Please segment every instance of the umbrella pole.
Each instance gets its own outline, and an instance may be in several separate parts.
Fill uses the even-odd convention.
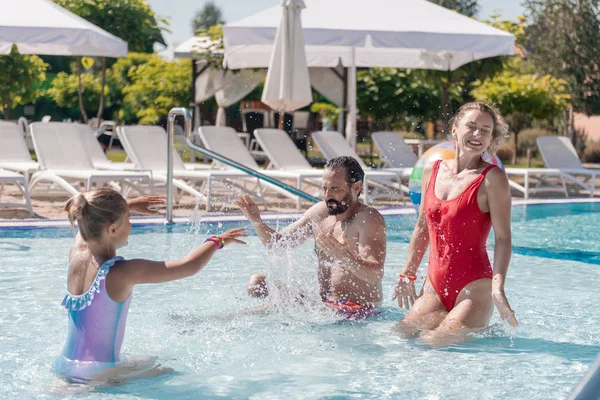
[[[279,111],[278,129],[280,130],[284,130],[284,126],[285,112],[283,111]]]

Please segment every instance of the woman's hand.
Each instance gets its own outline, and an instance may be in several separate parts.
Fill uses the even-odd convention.
[[[159,211],[155,207],[165,204],[165,200],[158,196],[143,196],[132,199],[128,201],[129,210],[144,214],[159,214]]]
[[[501,319],[507,321],[511,326],[515,327],[519,326],[513,311],[510,306],[504,291],[497,290],[492,292],[492,297],[493,301],[499,312]]]
[[[414,304],[417,298],[415,286],[415,282],[407,279],[408,278],[399,278],[394,288],[393,296],[392,298],[393,300],[397,299],[399,308],[403,308],[410,309]]]
[[[220,236],[223,240],[226,246],[227,245],[233,243],[243,244],[247,244],[244,241],[237,239],[243,237],[247,237],[248,235],[245,228],[234,228],[236,229],[231,229],[227,231],[221,235]]]

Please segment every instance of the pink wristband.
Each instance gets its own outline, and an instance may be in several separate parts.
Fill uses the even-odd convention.
[[[400,280],[403,280],[408,282],[412,282],[416,281],[417,277],[414,275],[409,275],[400,273],[398,276],[399,281]]]
[[[214,243],[216,244],[218,249],[222,249],[224,246],[224,241],[221,237],[217,236],[212,236],[208,238],[207,238],[204,243],[209,242],[209,241]]]

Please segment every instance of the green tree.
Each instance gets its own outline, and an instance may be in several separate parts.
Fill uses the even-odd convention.
[[[526,48],[533,63],[542,72],[562,78],[568,81],[574,109],[587,114],[600,114],[600,63],[598,57],[598,46],[600,38],[599,0],[525,0],[524,5],[531,22],[526,30]]]
[[[433,3],[458,12],[461,14],[471,17],[476,16],[479,11],[479,5],[477,0],[428,0]]]
[[[203,29],[208,29],[215,25],[221,25],[225,23],[223,18],[221,9],[216,5],[214,1],[207,1],[201,10],[197,11],[195,16],[192,22],[192,28],[194,32]]]
[[[138,118],[136,114],[138,110],[132,107],[131,102],[124,102],[124,89],[132,84],[133,71],[137,68],[149,62],[156,55],[145,53],[129,53],[126,58],[120,58],[112,67],[108,76],[108,84],[109,90],[113,99],[113,106],[119,110],[119,119],[127,123],[137,122]]]
[[[145,0],[53,0],[54,2],[112,34],[122,39],[128,43],[128,50],[132,52],[144,52],[149,53],[153,52],[154,43],[159,43],[166,46],[162,33],[169,22],[155,13]]]
[[[53,0],[58,4],[94,24],[127,42],[129,51],[138,52],[153,52],[154,43],[166,44],[162,36],[163,27],[159,26],[159,22],[165,25],[169,25],[165,19],[156,15],[145,0]],[[106,60],[103,56],[100,61],[99,73],[102,75],[99,101],[98,118],[100,120],[104,107],[104,101],[106,78]],[[81,86],[79,88],[78,95],[80,99],[80,109],[83,119],[87,123],[87,116],[83,103]],[[81,75],[81,59],[78,59],[77,73]]]
[[[526,16],[517,16],[516,21],[503,19],[503,16],[499,10],[495,9],[491,15],[489,20],[481,21],[496,28],[510,33],[514,35],[516,42],[517,46],[523,45],[525,38],[525,34],[527,27]]]
[[[168,61],[157,55],[152,55],[146,63],[133,66],[129,69],[128,74],[131,84],[123,89],[124,96],[123,101],[123,109],[136,110],[135,116],[140,124],[154,124],[159,122],[161,118],[165,117],[171,108],[184,105],[190,103],[189,78],[191,74],[191,65],[187,62],[178,60]]]
[[[92,73],[84,73],[79,76],[75,74],[69,74],[65,72],[59,72],[52,81],[51,87],[48,91],[48,95],[59,107],[70,108],[75,108],[79,107],[78,97],[79,81],[79,77],[81,77],[81,87],[85,96],[82,97],[84,110],[93,110],[97,105],[100,99],[101,85],[100,79]],[[110,89],[106,95],[110,96]]]
[[[47,64],[40,58],[34,55],[22,55],[18,53],[16,46],[13,46],[9,55],[0,55],[0,111],[3,112],[5,120],[10,119],[10,113],[15,106],[22,105],[30,103],[43,94],[41,86],[45,79],[45,72],[47,68]]]
[[[423,120],[435,118],[436,111],[440,96],[439,89],[435,83],[430,80],[423,80],[421,71],[393,68],[370,68],[372,69],[357,72],[358,89],[357,105],[362,114],[371,116],[379,125],[377,129],[389,130],[392,125],[401,125],[417,116],[417,120]]]
[[[516,161],[516,152],[518,148],[518,134],[533,120],[540,120],[551,119],[568,107],[570,98],[567,82],[549,75],[542,76],[531,73],[524,73],[522,62],[515,60],[511,66],[493,78],[485,81],[479,81],[474,84],[475,88],[471,93],[476,100],[496,105],[505,116],[514,134],[514,142],[513,165]]]

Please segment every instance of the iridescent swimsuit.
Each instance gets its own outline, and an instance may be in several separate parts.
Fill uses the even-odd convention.
[[[114,263],[124,258],[118,256],[108,260],[102,264],[90,288],[84,293],[80,295],[67,294],[61,303],[68,311],[68,337],[61,356],[53,364],[55,373],[70,382],[79,383],[88,382],[92,376],[97,374],[120,363],[120,354],[129,306],[131,301],[132,294],[123,302],[119,303],[112,300],[106,292],[105,279]]]

